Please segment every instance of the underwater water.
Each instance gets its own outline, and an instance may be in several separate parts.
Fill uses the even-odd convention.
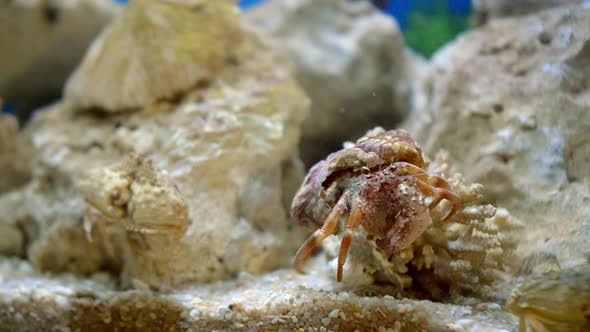
[[[375,1],[314,0],[234,1],[225,0],[41,1],[17,0],[0,3],[0,248],[0,331],[590,331],[590,158],[590,64],[590,12],[587,3],[573,0]]]

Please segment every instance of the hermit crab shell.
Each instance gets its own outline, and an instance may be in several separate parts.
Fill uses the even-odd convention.
[[[422,168],[425,163],[423,154],[421,149],[411,136],[403,130],[393,130],[389,131],[384,131],[371,136],[366,136],[360,139],[356,142],[356,146],[366,152],[373,152],[379,155],[382,160],[389,163],[399,161],[404,161]]]
[[[292,203],[292,216],[300,223],[306,226],[318,226],[316,221],[324,219],[329,207],[330,202],[326,202],[322,197],[325,191],[334,183],[338,184],[342,179],[360,175],[363,170],[368,168],[369,170],[403,160],[422,168],[425,164],[424,157],[421,149],[408,133],[403,130],[394,130],[386,131],[378,126],[358,140],[354,145],[330,154],[326,159],[319,162],[310,169]],[[312,206],[313,210],[309,211]]]

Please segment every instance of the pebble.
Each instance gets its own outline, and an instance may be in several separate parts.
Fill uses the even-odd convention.
[[[331,311],[328,316],[330,318],[338,318],[339,314],[339,310],[337,309],[335,309]]]

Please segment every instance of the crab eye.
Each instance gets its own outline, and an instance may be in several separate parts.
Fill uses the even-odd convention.
[[[365,166],[366,167],[362,167],[361,169],[361,173],[366,176],[370,175],[371,172],[369,168]]]

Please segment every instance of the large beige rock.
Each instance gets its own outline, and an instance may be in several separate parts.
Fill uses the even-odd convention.
[[[64,83],[84,54],[93,39],[118,11],[120,7],[112,1],[98,0],[16,0],[0,2],[0,49],[0,96],[17,108],[24,119],[28,113],[37,108],[60,98]]]
[[[424,82],[427,102],[414,112],[405,125],[416,137],[426,151],[449,150],[449,160],[455,161],[458,169],[467,179],[481,183],[485,188],[485,201],[507,208],[525,224],[521,234],[521,254],[555,255],[561,267],[584,262],[590,251],[587,244],[590,239],[590,123],[590,89],[588,78],[590,74],[590,27],[587,23],[590,19],[590,9],[582,5],[560,8],[525,17],[493,21],[484,27],[465,34],[436,54]]]
[[[296,77],[312,101],[312,112],[304,124],[302,145],[302,157],[308,168],[329,153],[339,149],[343,141],[361,136],[369,129],[378,125],[390,128],[399,122],[410,109],[410,98],[417,59],[405,49],[401,32],[393,19],[381,13],[367,1],[315,0],[274,0],[244,13],[243,20],[271,35],[277,47],[288,51],[296,66]]]
[[[12,224],[17,220],[25,220],[22,227],[28,247],[28,257],[36,268],[43,270],[90,273],[103,269],[122,271],[124,285],[165,286],[230,278],[241,272],[258,273],[286,264],[302,238],[287,220],[287,207],[296,183],[302,179],[302,168],[296,157],[301,124],[308,111],[308,101],[288,72],[288,62],[271,51],[260,38],[239,28],[233,3],[202,2],[195,8],[170,2],[166,10],[154,12],[164,20],[177,15],[216,13],[211,7],[234,13],[230,16],[241,35],[241,40],[229,54],[237,56],[202,84],[184,86],[189,91],[176,100],[155,105],[147,98],[145,107],[129,113],[105,103],[108,112],[87,109],[81,100],[109,100],[108,93],[97,99],[95,93],[77,94],[39,112],[26,129],[26,137],[32,142],[35,156],[32,180],[23,188],[0,196],[3,223]],[[234,38],[235,32],[208,26],[199,30],[183,31],[188,37],[199,38]],[[134,5],[150,9],[158,0],[144,0]],[[105,73],[113,70],[109,65],[125,66],[125,61],[103,63]],[[149,32],[156,40],[169,31],[156,29]],[[188,68],[203,58],[185,59]],[[90,84],[92,77],[87,76],[84,84]],[[124,55],[131,50],[119,49]],[[139,7],[126,7],[131,12]],[[211,63],[203,62],[205,69]],[[101,75],[99,71],[88,75]]]
[[[199,0],[179,1],[168,0],[164,1],[139,0],[131,2],[121,14],[94,42],[80,65],[68,81],[65,90],[65,97],[79,109],[99,108],[104,111],[117,112],[144,107],[159,101],[173,101],[184,95],[188,90],[199,84],[207,84],[226,66],[239,60],[240,44],[243,38],[239,23],[235,20],[236,9],[230,6],[228,0],[203,2]],[[214,24],[215,30],[211,29]]]

